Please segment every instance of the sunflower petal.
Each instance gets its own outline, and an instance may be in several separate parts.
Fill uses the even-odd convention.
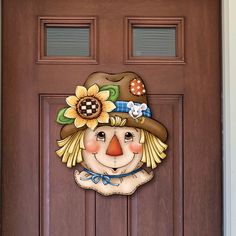
[[[87,89],[83,86],[78,86],[77,85],[76,90],[75,92],[77,97],[80,98],[87,96]]]
[[[103,111],[108,112],[110,112],[116,108],[116,107],[114,103],[110,101],[106,101],[102,103],[103,109]]]
[[[79,128],[85,125],[87,121],[87,120],[84,119],[79,116],[78,115],[74,122],[75,126],[78,128]]]
[[[91,86],[88,90],[88,96],[92,96],[96,95],[99,91],[99,86],[98,88],[97,84],[95,84]]]
[[[111,93],[107,90],[105,91],[101,91],[94,96],[99,99],[99,100],[103,102],[104,101],[105,101],[109,98],[110,94]]]
[[[103,111],[98,118],[97,117],[98,122],[103,123],[108,123],[109,121],[109,117],[108,113]]]
[[[92,120],[87,120],[87,123],[86,123],[89,128],[93,130],[95,129],[98,123],[97,119],[90,119]]]
[[[75,96],[70,96],[66,98],[66,101],[69,106],[74,107],[75,107],[78,101],[78,98]]]
[[[65,111],[64,116],[68,118],[76,118],[78,115],[77,111],[73,108],[71,107],[69,108]]]

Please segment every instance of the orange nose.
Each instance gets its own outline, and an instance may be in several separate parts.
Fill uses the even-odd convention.
[[[106,152],[107,155],[114,156],[119,156],[123,154],[123,152],[119,141],[116,135],[114,135],[110,142]]]

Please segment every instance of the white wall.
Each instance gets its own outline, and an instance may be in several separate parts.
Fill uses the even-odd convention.
[[[236,0],[222,0],[222,27],[223,69],[223,146],[224,164],[223,168],[224,174],[224,182],[223,180],[224,188],[224,236],[232,236],[236,235]]]

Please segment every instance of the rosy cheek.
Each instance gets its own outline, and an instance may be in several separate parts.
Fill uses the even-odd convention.
[[[88,152],[93,153],[97,153],[99,151],[100,147],[99,143],[96,142],[96,140],[90,140],[85,143],[85,148]]]
[[[129,149],[134,153],[141,153],[142,151],[142,144],[137,143],[139,144],[132,143],[130,144],[129,145]]]

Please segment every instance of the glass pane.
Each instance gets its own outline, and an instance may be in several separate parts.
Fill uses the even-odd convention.
[[[89,46],[89,31],[90,31],[89,27],[46,27],[46,55],[49,56],[74,56],[85,57],[90,55]]]
[[[133,31],[133,56],[154,56],[152,57],[159,56],[176,56],[176,27],[160,28],[157,27],[153,28],[144,27],[140,28],[135,28],[134,26]]]

